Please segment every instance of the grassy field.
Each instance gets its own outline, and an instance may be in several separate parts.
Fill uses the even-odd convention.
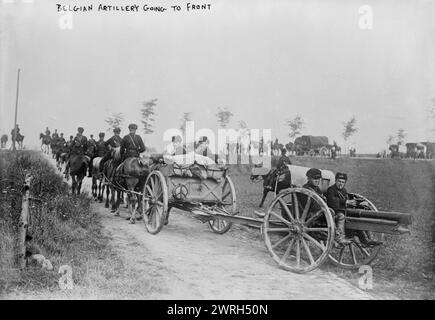
[[[68,186],[54,170],[50,164],[37,153],[31,151],[14,153],[8,152],[0,152],[0,188],[1,192],[0,215],[0,294],[14,291],[55,290],[59,289],[58,281],[60,277],[58,270],[61,265],[68,265],[72,267],[74,284],[80,286],[105,285],[107,279],[120,275],[124,267],[108,245],[108,239],[101,233],[102,227],[99,216],[91,210],[91,199],[85,195],[77,196],[69,195]],[[50,271],[31,265],[23,271],[16,269],[15,261],[16,259],[15,250],[18,219],[21,211],[21,191],[26,170],[30,171],[33,178],[31,184],[31,195],[37,195],[40,201],[32,202],[30,227],[29,231],[33,238],[31,245],[33,251],[39,251],[52,262],[54,270]]]
[[[293,157],[292,162],[296,165],[326,169],[348,173],[349,179],[347,186],[348,191],[359,193],[372,200],[379,210],[405,212],[413,213],[413,222],[410,235],[394,236],[388,236],[386,242],[374,264],[374,285],[376,289],[389,291],[405,298],[435,298],[435,237],[435,161],[415,161],[409,160],[341,158],[334,160],[322,158],[300,157]],[[252,183],[249,179],[249,167],[231,169],[231,175],[236,187],[237,198],[240,212],[244,215],[250,215],[256,210],[261,198],[262,183]],[[357,272],[344,271],[332,266],[324,267],[353,280],[359,276]],[[273,193],[269,193],[265,206],[271,201]]]

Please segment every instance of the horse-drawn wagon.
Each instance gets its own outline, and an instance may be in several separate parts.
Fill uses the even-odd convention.
[[[324,156],[328,156],[332,147],[329,143],[328,137],[324,136],[317,136],[305,135],[295,139],[294,144],[294,148],[296,152],[296,155],[300,156],[307,155],[313,156],[317,155]]]
[[[167,221],[170,208],[176,208],[192,212],[200,220],[208,223],[213,231],[220,234],[227,232],[233,223],[243,223],[259,227],[269,253],[279,266],[287,270],[299,273],[308,272],[318,267],[327,260],[343,268],[353,269],[372,262],[380,250],[385,234],[397,235],[409,232],[407,227],[411,222],[411,214],[378,211],[375,205],[363,196],[354,193],[356,200],[367,202],[369,207],[346,209],[346,235],[353,240],[348,245],[338,246],[335,242],[335,225],[332,212],[322,197],[308,189],[300,187],[304,181],[305,173],[308,168],[296,166],[289,166],[293,183],[292,187],[282,191],[274,198],[264,215],[257,213],[258,218],[239,215],[237,210],[235,189],[226,168],[212,166],[203,166],[196,164],[188,166],[170,165],[161,162],[153,167],[146,181],[143,194],[143,213],[146,229],[153,234],[157,234]],[[323,180],[321,186],[324,190],[335,182],[332,171],[323,170]],[[375,241],[378,245],[371,245]]]
[[[158,233],[167,221],[170,210],[174,208],[193,212],[197,218],[208,221],[210,227],[214,232],[222,234],[228,231],[231,226],[231,222],[210,216],[207,212],[220,212],[230,215],[236,214],[236,194],[234,185],[228,173],[228,169],[211,161],[207,161],[205,157],[195,156],[202,161],[190,161],[185,158],[181,161],[177,162],[167,158],[156,161],[151,165],[151,170],[145,183],[143,194],[143,203],[144,221],[148,232],[154,234]]]

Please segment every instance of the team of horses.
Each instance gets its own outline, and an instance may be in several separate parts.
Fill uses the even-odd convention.
[[[65,170],[65,176],[67,180],[72,179],[72,193],[78,195],[81,191],[83,181],[86,176],[91,160],[92,162],[92,185],[91,189],[92,195],[95,201],[103,202],[103,197],[105,191],[106,197],[105,208],[111,208],[111,212],[118,216],[120,212],[120,205],[126,193],[127,197],[127,205],[130,215],[127,219],[132,223],[141,218],[139,212],[142,206],[142,194],[146,179],[150,171],[150,162],[137,157],[129,157],[121,160],[120,147],[111,150],[111,158],[101,166],[102,161],[102,157],[95,156],[95,146],[90,145],[85,154],[73,154],[69,155],[62,150],[58,150],[55,155],[57,168],[61,171],[64,166],[68,163],[69,170]]]

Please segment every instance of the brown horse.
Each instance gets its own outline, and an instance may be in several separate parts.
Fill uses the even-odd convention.
[[[269,191],[273,191],[277,195],[281,190],[292,187],[291,180],[291,174],[289,169],[287,165],[284,165],[276,169],[272,169],[262,168],[262,164],[260,165],[254,165],[250,178],[253,181],[257,181],[262,178],[263,180],[263,195],[259,207],[262,207]]]
[[[133,193],[134,192],[142,192],[145,182],[150,170],[148,161],[145,161],[138,157],[129,157],[121,164],[116,169],[114,175],[113,183],[118,186],[129,191],[127,194],[127,200],[130,216],[128,219],[133,224],[135,223],[137,210],[138,206],[141,202],[141,196]],[[116,212],[119,213],[120,198],[119,196],[115,206],[116,208]]]
[[[87,173],[88,166],[90,159],[88,156],[76,154],[72,154],[74,155],[70,155],[69,162],[69,174],[72,179],[72,193],[79,195],[80,193],[82,182]]]
[[[51,136],[48,134],[40,133],[41,146],[41,151],[47,154],[50,152]]]

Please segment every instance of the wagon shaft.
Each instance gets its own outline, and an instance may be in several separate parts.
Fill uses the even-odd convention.
[[[346,209],[346,229],[362,230],[385,233],[392,234],[396,234],[411,233],[407,227],[412,223],[412,214],[407,213],[376,211],[357,209]]]

